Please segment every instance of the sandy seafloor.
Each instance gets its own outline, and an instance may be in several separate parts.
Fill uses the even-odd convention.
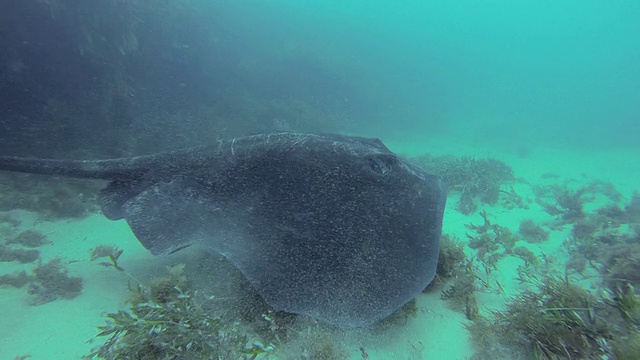
[[[125,274],[89,261],[89,250],[98,245],[116,245],[125,250],[119,264],[132,276],[143,279],[160,272],[171,259],[159,259],[149,254],[136,240],[124,221],[111,222],[98,213],[81,220],[50,222],[38,220],[37,215],[20,210],[8,212],[11,217],[21,220],[20,229],[34,229],[46,234],[53,243],[40,248],[44,262],[58,256],[68,262],[70,275],[83,277],[84,288],[80,296],[72,300],[58,300],[37,306],[29,306],[25,289],[0,287],[0,359],[13,359],[18,356],[30,354],[32,360],[49,359],[79,359],[99,343],[87,342],[97,335],[96,327],[105,323],[101,313],[114,312],[125,305],[130,278]],[[450,138],[415,139],[408,143],[384,141],[393,150],[404,155],[435,154],[471,155],[477,158],[490,157],[503,161],[513,167],[515,177],[521,177],[534,184],[541,182],[543,173],[555,173],[561,179],[575,179],[586,183],[596,179],[613,183],[624,196],[623,203],[627,203],[634,191],[640,190],[640,149],[627,149],[573,150],[565,147],[549,148],[531,148],[525,155],[505,145],[477,140]],[[365,346],[370,359],[467,359],[474,353],[464,325],[467,321],[464,314],[452,309],[446,301],[440,299],[440,291],[420,295],[418,299],[419,313],[405,323],[386,331],[368,334],[362,330],[357,333],[347,331],[342,338],[351,359],[362,359],[359,346]],[[478,211],[485,209],[496,223],[508,227],[515,232],[521,219],[528,218],[541,223],[552,219],[533,200],[533,195],[516,185],[516,189],[526,199],[532,199],[530,208],[509,210],[501,207],[480,205]],[[468,229],[463,224],[482,222],[479,215],[466,216],[453,209],[458,197],[450,193],[445,217],[443,233],[456,235],[463,240]],[[515,268],[523,262],[518,258],[507,257],[500,261],[498,269],[493,276],[502,284],[507,295],[516,293]],[[566,253],[562,245],[568,234],[569,228],[551,233],[551,238],[546,242],[529,246],[539,252],[561,257]],[[481,309],[497,309],[506,301],[504,296],[489,292],[480,292],[478,298]],[[0,274],[33,268],[33,264],[1,262]]]

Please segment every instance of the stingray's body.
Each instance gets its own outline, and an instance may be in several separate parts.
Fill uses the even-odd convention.
[[[167,254],[189,245],[197,245],[220,253],[238,267],[266,301],[276,309],[305,315],[342,327],[355,327],[371,324],[394,312],[421,292],[434,277],[438,257],[445,192],[439,180],[399,159],[378,140],[343,136],[276,133],[237,138],[208,147],[126,159],[73,161],[0,157],[0,170],[4,170],[109,180],[110,184],[102,191],[100,200],[104,214],[111,220],[125,219],[141,243],[154,254]]]

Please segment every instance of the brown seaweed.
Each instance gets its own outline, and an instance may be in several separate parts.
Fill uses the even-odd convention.
[[[106,258],[109,260],[104,262],[100,262],[99,264],[106,267],[112,267],[120,271],[124,271],[124,269],[118,265],[118,260],[124,251],[114,246],[101,245],[92,249],[90,257],[91,261],[102,258]]]
[[[82,282],[82,278],[69,276],[67,268],[62,263],[61,258],[57,258],[45,263],[39,262],[33,270],[34,277],[29,286],[28,293],[34,296],[31,302],[32,305],[39,305],[59,299],[72,299],[80,295],[83,287]]]
[[[52,242],[48,240],[46,235],[40,232],[32,230],[27,230],[20,233],[7,241],[7,244],[19,244],[19,245],[31,248],[39,247],[50,243]]]
[[[35,249],[16,249],[8,247],[4,245],[0,244],[0,262],[7,262],[16,261],[22,263],[30,263],[36,261],[40,256],[40,252]]]
[[[518,232],[522,237],[526,241],[530,243],[538,243],[546,241],[549,239],[549,232],[545,231],[542,227],[536,224],[533,220],[529,219],[525,219],[520,223],[519,227]]]

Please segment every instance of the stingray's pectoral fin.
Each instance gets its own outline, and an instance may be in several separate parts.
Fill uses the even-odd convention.
[[[119,220],[126,217],[126,212],[124,208],[124,204],[138,195],[145,190],[148,185],[138,181],[114,181],[101,191],[99,200],[100,202],[103,214],[110,220]]]
[[[169,181],[147,184],[141,190],[141,184],[124,184],[112,183],[103,193],[102,204],[106,217],[120,219],[126,219],[133,232],[143,246],[156,255],[163,255],[172,253],[187,247],[197,241],[206,233],[205,228],[208,224],[211,212],[204,197],[196,190],[187,186],[179,179],[173,179]]]

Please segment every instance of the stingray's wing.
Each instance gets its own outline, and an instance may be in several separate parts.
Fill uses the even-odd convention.
[[[195,165],[195,159],[207,159],[202,156],[194,156],[207,148],[197,148],[168,153],[130,158],[102,160],[61,160],[0,156],[0,170],[18,172],[79,178],[111,180],[110,184],[101,192],[100,201],[105,216],[112,220],[125,219],[130,225],[134,233],[141,243],[154,254],[168,253],[189,245],[201,234],[208,232],[202,228],[215,212],[215,206],[208,202],[203,193],[185,184],[181,175],[190,171]]]
[[[100,200],[105,215],[111,219],[125,219],[138,239],[148,250],[157,255],[171,253],[193,244],[202,239],[210,237],[215,230],[213,224],[222,217],[221,208],[216,205],[212,196],[207,195],[207,190],[199,186],[194,186],[180,176],[151,183],[145,183],[140,181],[124,182],[113,182],[102,192]]]

